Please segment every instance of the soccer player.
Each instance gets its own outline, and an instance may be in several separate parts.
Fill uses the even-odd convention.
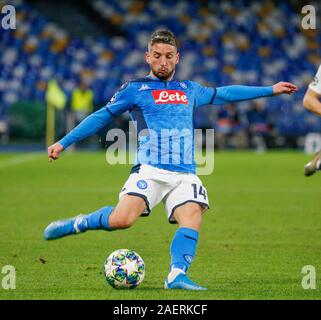
[[[280,82],[272,86],[260,87],[235,85],[215,88],[203,86],[190,80],[178,81],[174,80],[175,69],[180,59],[176,37],[171,31],[159,30],[152,33],[145,56],[150,69],[149,76],[131,81],[121,86],[106,106],[91,114],[61,140],[48,148],[49,160],[58,159],[61,152],[71,145],[95,133],[113,119],[126,111],[130,112],[131,119],[137,122],[138,142],[136,161],[129,177],[119,195],[119,203],[115,206],[109,205],[89,214],[53,222],[44,230],[44,238],[48,240],[92,230],[102,229],[107,231],[130,228],[140,216],[149,215],[152,209],[162,200],[170,223],[177,223],[179,226],[172,240],[170,248],[171,260],[170,271],[163,287],[168,289],[207,290],[191,281],[186,274],[195,255],[203,212],[210,207],[206,190],[196,173],[196,167],[194,159],[193,130],[193,114],[195,109],[204,105],[221,104],[283,94],[290,94],[298,90],[292,83]]]
[[[308,110],[316,114],[316,115],[321,116],[321,104],[320,100],[321,96],[321,64],[312,82],[309,86],[304,97],[303,102],[304,107]],[[304,172],[305,176],[310,176],[314,174],[317,170],[321,170],[321,150],[314,154],[314,155],[310,162],[307,163],[304,168]]]

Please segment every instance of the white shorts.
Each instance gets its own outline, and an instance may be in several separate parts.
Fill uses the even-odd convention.
[[[119,195],[119,199],[125,194],[138,196],[144,199],[146,203],[147,209],[143,212],[142,216],[148,216],[153,208],[162,201],[166,211],[168,219],[170,223],[176,223],[173,214],[176,208],[190,202],[198,203],[203,208],[203,212],[209,208],[209,204],[206,190],[202,184],[201,180],[194,174],[176,172],[160,169],[143,163],[136,172],[131,173],[128,179],[125,183]]]

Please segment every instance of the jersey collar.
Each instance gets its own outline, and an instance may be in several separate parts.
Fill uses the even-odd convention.
[[[149,75],[148,75],[144,77],[153,81],[162,82],[171,82],[175,80],[173,79],[169,81],[167,80],[162,80],[158,78],[157,77],[153,78]]]

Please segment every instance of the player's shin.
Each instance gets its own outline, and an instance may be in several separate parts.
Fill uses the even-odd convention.
[[[113,206],[107,206],[102,208],[101,208],[96,211],[89,214],[85,216],[85,220],[87,225],[84,225],[84,228],[86,228],[86,230],[100,230],[100,229],[104,230],[113,231],[112,230],[109,225],[109,217],[112,212],[114,208]]]
[[[182,269],[185,273],[188,269],[195,255],[198,239],[198,231],[193,229],[184,227],[180,227],[176,232],[172,241],[170,250],[171,254],[171,271],[174,269]]]

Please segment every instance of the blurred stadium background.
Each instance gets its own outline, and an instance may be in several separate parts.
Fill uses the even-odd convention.
[[[303,266],[315,266],[318,282],[321,263],[320,214],[320,173],[308,180],[303,174],[303,166],[311,157],[303,153],[307,140],[311,151],[320,141],[321,119],[303,109],[302,98],[321,61],[321,42],[320,25],[321,3],[308,3],[315,6],[317,17],[317,30],[303,30],[301,26],[303,1],[188,1],[80,0],[76,1],[0,0],[0,8],[10,3],[16,10],[16,30],[5,30],[1,26],[5,13],[0,13],[0,266],[11,265],[17,269],[17,290],[5,290],[0,287],[0,299],[141,299],[316,299],[320,299],[319,281],[316,290],[304,290],[301,284]],[[123,234],[93,232],[52,242],[42,241],[43,231],[49,222],[77,214],[90,212],[108,204],[116,204],[120,190],[130,171],[130,165],[106,165],[104,131],[77,145],[79,149],[103,150],[99,152],[64,153],[64,160],[49,164],[45,153],[47,144],[46,125],[55,126],[47,117],[52,113],[56,114],[56,141],[88,113],[105,105],[120,85],[130,79],[146,75],[149,71],[143,57],[150,32],[162,26],[171,29],[180,38],[182,58],[177,70],[176,78],[193,80],[212,86],[237,84],[252,85],[271,85],[282,80],[294,82],[301,89],[296,94],[222,106],[200,108],[195,116],[196,128],[215,128],[216,149],[250,149],[250,152],[215,152],[215,174],[201,176],[211,200],[211,209],[206,215],[196,259],[190,271],[193,280],[210,288],[205,292],[164,292],[163,287],[169,264],[168,249],[176,227],[166,223],[163,206],[156,207],[148,220],[142,219]],[[128,247],[141,254],[146,264],[146,278],[140,289],[120,292],[108,287],[100,269],[107,256],[114,250]],[[128,115],[124,115],[110,125],[128,129]],[[256,153],[251,150],[263,151],[276,148],[277,152]]]
[[[0,150],[14,150],[20,146],[41,149],[46,145],[46,113],[49,98],[46,94],[51,83],[61,99],[56,108],[56,139],[61,137],[86,114],[105,105],[119,86],[127,80],[146,75],[148,71],[144,58],[148,37],[155,29],[164,27],[173,31],[180,40],[181,61],[176,74],[176,79],[191,79],[210,86],[219,86],[235,84],[254,85],[271,85],[279,81],[290,81],[299,86],[300,91],[293,96],[284,96],[211,108],[201,108],[195,118],[195,127],[200,128],[216,128],[216,148],[254,148],[261,151],[271,148],[297,148],[304,149],[307,135],[315,148],[320,141],[321,119],[304,110],[302,103],[303,96],[321,61],[321,30],[303,30],[301,26],[303,2],[297,1],[185,1],[92,0],[64,1],[16,0],[10,1],[0,0],[0,8],[8,4],[14,5],[16,12],[16,30],[0,29]],[[87,106],[79,106],[79,98],[72,96],[80,86],[85,86]],[[94,138],[85,142],[84,147],[103,147],[101,140]],[[128,128],[126,114],[113,125]],[[321,3],[313,3],[317,13],[321,11]]]

